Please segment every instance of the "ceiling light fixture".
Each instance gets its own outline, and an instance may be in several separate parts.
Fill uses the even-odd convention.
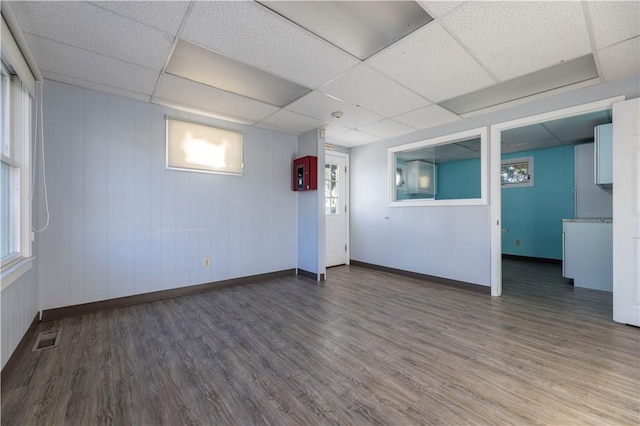
[[[431,16],[414,1],[272,1],[260,0],[261,4],[296,24],[361,60],[365,60],[380,51],[433,20]]]

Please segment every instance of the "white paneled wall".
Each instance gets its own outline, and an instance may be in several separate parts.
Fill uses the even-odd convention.
[[[2,290],[0,297],[1,301],[1,361],[3,368],[31,324],[38,311],[38,292],[35,269],[35,265],[29,271],[9,286]]]
[[[44,84],[44,124],[47,172],[51,221],[49,228],[41,235],[39,252],[42,307],[46,309],[294,268],[296,264],[296,197],[290,186],[291,163],[297,148],[297,138],[275,132],[199,117],[154,105],[49,81]],[[172,115],[244,131],[244,173],[243,177],[165,170],[164,114]],[[210,257],[212,264],[208,269],[203,264],[204,257]]]

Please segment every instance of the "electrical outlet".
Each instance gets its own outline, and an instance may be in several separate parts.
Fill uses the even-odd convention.
[[[515,240],[515,244],[516,246],[520,246],[520,242],[521,244],[520,240]]]
[[[203,266],[205,267],[209,267],[211,266],[211,262],[210,258],[206,257],[205,257],[203,262]]]

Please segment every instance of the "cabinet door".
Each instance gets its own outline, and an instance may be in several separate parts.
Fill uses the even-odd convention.
[[[604,125],[596,126],[594,131],[595,147],[595,158],[594,162],[595,170],[595,183],[599,185],[610,185],[613,181],[613,170],[612,147],[612,124],[606,124]]]

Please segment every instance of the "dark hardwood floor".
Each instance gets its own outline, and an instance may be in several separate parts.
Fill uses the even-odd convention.
[[[320,424],[611,424],[638,425],[640,420],[640,330],[611,321],[611,294],[574,288],[560,277],[559,266],[504,260],[504,297],[494,298],[473,292],[356,267],[331,268],[323,285],[301,278],[283,278],[40,324],[40,330],[63,328],[59,347],[23,354],[14,373],[2,385],[1,424],[37,425],[146,424],[288,424],[297,425]]]

